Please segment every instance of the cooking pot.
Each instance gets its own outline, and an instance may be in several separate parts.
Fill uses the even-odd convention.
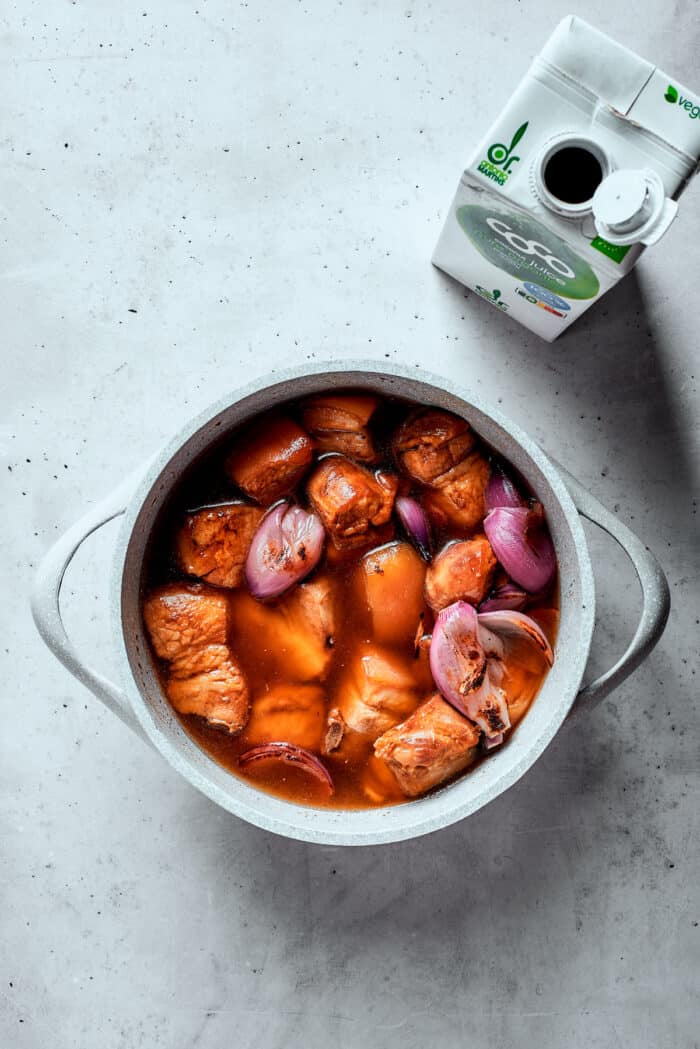
[[[278,834],[315,843],[354,845],[385,843],[427,834],[469,816],[517,782],[540,756],[569,715],[589,709],[634,670],[661,636],[669,611],[669,587],[657,562],[636,536],[598,502],[514,424],[457,383],[419,371],[364,362],[339,362],[307,366],[268,376],[233,393],[187,424],[139,475],[129,479],[72,527],[50,550],[37,572],[32,603],[35,621],[45,642],[67,669],[201,792],[240,818]],[[490,445],[517,468],[544,505],[558,559],[560,583],[560,623],[553,666],[529,712],[508,743],[455,782],[426,797],[392,807],[355,811],[306,807],[268,795],[217,765],[186,733],[161,690],[141,616],[140,599],[148,541],[159,512],[186,470],[234,428],[285,400],[354,385],[440,407],[463,416]],[[115,553],[112,594],[112,618],[121,671],[121,685],[113,684],[85,664],[65,633],[58,600],[64,573],[77,548],[94,530],[122,513],[124,518]],[[592,638],[595,613],[594,579],[580,514],[601,527],[619,543],[634,565],[642,590],[642,612],[633,640],[616,665],[581,689]]]

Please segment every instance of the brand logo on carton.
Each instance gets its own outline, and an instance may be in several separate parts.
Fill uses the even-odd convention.
[[[479,285],[475,285],[474,289],[478,295],[504,312],[507,312],[509,308],[508,304],[501,300],[501,293],[499,289],[494,289],[490,292],[485,288]]]
[[[521,281],[528,281],[542,289],[570,299],[591,299],[597,296],[600,290],[598,278],[588,263],[574,252],[566,242],[546,227],[529,216],[473,205],[464,205],[457,208],[456,215],[459,224],[474,247],[481,255],[499,269]]]
[[[671,104],[678,104],[683,110],[687,111],[690,119],[696,119],[700,118],[700,105],[685,97],[679,94],[678,90],[672,85],[668,85],[667,91],[664,95],[664,99]]]
[[[499,185],[504,185],[511,174],[511,166],[520,160],[520,156],[514,154],[514,149],[523,137],[528,127],[527,121],[517,129],[512,138],[509,146],[499,142],[491,144],[487,152],[487,159],[482,160],[477,170]]]

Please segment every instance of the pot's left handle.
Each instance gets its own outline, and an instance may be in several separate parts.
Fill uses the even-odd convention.
[[[143,467],[131,475],[108,496],[89,511],[61,537],[43,558],[35,575],[31,598],[32,614],[39,633],[51,651],[76,678],[91,691],[118,717],[141,738],[147,739],[134,715],[127,697],[119,688],[84,662],[69,638],[63,622],[60,606],[60,593],[65,572],[73,557],[84,541],[99,528],[123,513],[136,486],[145,471]]]

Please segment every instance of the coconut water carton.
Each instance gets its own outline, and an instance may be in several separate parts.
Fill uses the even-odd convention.
[[[460,182],[433,257],[433,263],[499,309],[551,342],[634,266],[646,246],[657,242],[676,216],[678,198],[696,169],[700,155],[700,98],[664,72],[578,18],[570,15],[559,24],[506,106],[471,157]]]

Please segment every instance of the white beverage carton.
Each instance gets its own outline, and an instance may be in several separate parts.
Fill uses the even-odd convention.
[[[546,340],[553,340],[634,266],[646,246],[655,243],[675,218],[678,198],[696,169],[700,155],[700,99],[666,74],[575,16],[569,16],[559,24],[495,123],[474,152],[461,179],[433,257],[434,264]]]

